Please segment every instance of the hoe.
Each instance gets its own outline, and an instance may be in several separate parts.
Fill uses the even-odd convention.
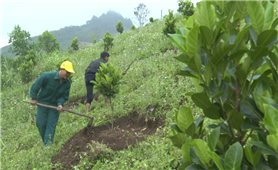
[[[88,125],[87,123],[87,127],[91,127],[94,119],[94,117],[89,116],[85,114],[80,113],[70,110],[63,108],[64,111],[75,114],[76,115],[88,118],[89,120]],[[55,109],[57,110],[58,107],[50,105],[40,103],[36,103],[36,105],[48,108]],[[24,102],[31,103],[30,101],[26,101]]]

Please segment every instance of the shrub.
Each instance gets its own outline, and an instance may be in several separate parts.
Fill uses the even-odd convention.
[[[119,69],[117,69],[111,64],[106,64],[102,63],[96,75],[96,80],[94,81],[95,87],[101,94],[109,98],[110,104],[111,104],[112,114],[114,111],[112,101],[112,97],[113,99],[118,92],[119,94],[119,86],[122,74],[120,73]]]
[[[194,13],[194,5],[191,1],[187,0],[186,1],[184,0],[179,0],[178,6],[179,6],[177,11],[183,15],[187,17],[192,16]]]
[[[169,14],[166,16],[165,17],[165,24],[163,29],[163,33],[166,35],[176,33],[175,26],[176,20],[173,14],[173,11],[169,10]]]
[[[194,118],[192,110],[187,106],[181,107],[176,114],[176,121],[171,138],[175,146],[179,147],[183,153],[183,162],[180,168],[223,169],[246,169],[250,166],[254,169],[277,169],[278,153],[277,141],[278,137],[278,113],[278,98],[277,49],[277,17],[274,12],[274,5],[268,1],[263,2],[257,1],[233,1],[229,2],[217,1],[204,1],[199,3],[194,15],[177,34],[171,36],[172,40],[182,52],[177,58],[181,62],[187,64],[181,74],[194,79],[200,90],[190,95],[197,107],[202,109],[203,113]]]
[[[17,71],[18,71],[21,78],[21,80],[23,83],[27,83],[31,81],[34,77],[33,73],[33,69],[36,64],[36,53],[32,50],[30,51],[29,51],[27,55],[23,56],[19,56],[16,60],[15,62],[17,63]]]
[[[72,40],[70,48],[71,50],[75,51],[79,50],[79,43],[77,37],[74,37]]]
[[[119,34],[123,33],[124,29],[123,25],[121,21],[119,21],[118,23],[117,21],[116,28],[117,32],[121,33]]]
[[[106,33],[104,36],[104,40],[103,38],[104,44],[104,51],[109,51],[109,48],[110,50],[113,46],[113,40],[114,40],[111,34],[110,33]]]

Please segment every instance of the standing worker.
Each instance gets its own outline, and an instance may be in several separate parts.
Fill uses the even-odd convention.
[[[86,112],[89,112],[94,95],[93,92],[93,87],[94,85],[92,81],[95,81],[95,77],[96,73],[97,72],[99,68],[101,63],[107,63],[109,59],[109,55],[110,56],[108,52],[102,52],[99,59],[92,61],[86,69],[85,72],[85,83],[87,92],[85,104],[86,106]]]
[[[63,111],[63,104],[68,100],[71,86],[71,82],[69,78],[72,73],[75,73],[73,67],[72,63],[69,61],[65,61],[60,65],[60,69],[58,71],[48,72],[43,73],[40,77],[39,76],[31,87],[30,92],[31,101],[29,102],[33,105],[35,105],[39,102],[40,103],[52,105],[57,106],[57,110],[40,106],[37,106],[36,125],[42,138],[44,144],[49,145],[53,143],[56,126],[58,121],[60,112]]]

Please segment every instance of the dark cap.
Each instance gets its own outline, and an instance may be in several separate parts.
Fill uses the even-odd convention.
[[[107,52],[102,52],[101,54],[101,58],[103,58],[107,56],[108,57],[111,55]]]

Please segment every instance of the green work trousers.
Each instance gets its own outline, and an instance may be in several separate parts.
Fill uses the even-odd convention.
[[[36,124],[44,144],[47,145],[51,144],[53,143],[56,126],[59,118],[60,113],[56,110],[39,106],[37,107]]]

